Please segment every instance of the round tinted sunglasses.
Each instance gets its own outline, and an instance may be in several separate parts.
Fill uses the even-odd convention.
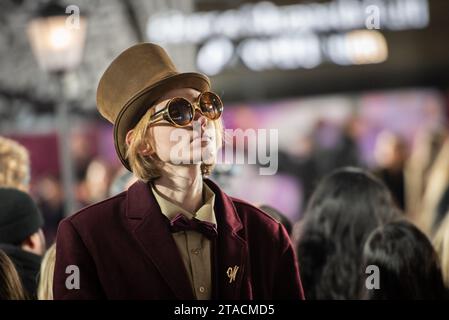
[[[223,104],[219,96],[212,92],[207,91],[200,94],[198,98],[192,103],[186,99],[181,97],[176,97],[171,99],[167,102],[166,106],[151,116],[149,123],[150,125],[158,121],[163,120],[167,121],[176,127],[185,127],[190,125],[194,119],[196,110],[206,117],[211,120],[216,120],[221,117],[223,110]]]

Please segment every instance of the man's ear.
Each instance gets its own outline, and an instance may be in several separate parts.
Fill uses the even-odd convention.
[[[38,231],[33,234],[29,236],[22,242],[21,246],[22,250],[27,251],[33,253],[37,255],[42,255],[45,251],[45,239],[43,233],[41,229],[38,230]]]
[[[145,156],[148,156],[152,154],[150,146],[148,143],[144,143],[140,145],[138,149],[138,153]],[[129,146],[131,144],[133,137],[134,139],[133,133],[134,135],[134,129],[132,129],[127,132],[125,140],[127,145]]]
[[[128,147],[131,143],[133,138],[134,129],[132,129],[128,131],[126,135],[125,140]]]

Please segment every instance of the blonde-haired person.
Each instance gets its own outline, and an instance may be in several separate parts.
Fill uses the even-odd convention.
[[[53,279],[55,266],[56,254],[56,244],[53,244],[47,251],[44,256],[41,266],[40,270],[39,281],[37,292],[38,300],[53,300]]]
[[[444,282],[447,289],[449,289],[449,215],[446,216],[436,232],[434,237],[432,241],[435,249],[439,256],[440,260],[443,277]]]
[[[406,202],[406,208],[405,212],[407,217],[416,224],[422,225],[424,221],[422,214],[423,198],[428,179],[429,172],[444,142],[447,133],[444,129],[433,131],[423,128],[417,135],[410,155],[406,162],[404,170]]]
[[[420,216],[417,217],[416,224],[431,238],[438,227],[437,220],[438,205],[439,205],[444,194],[449,185],[449,137],[447,137],[438,153],[434,162],[430,168],[424,193],[420,212]]]
[[[25,292],[21,283],[20,278],[16,269],[13,263],[3,250],[0,249],[0,300],[25,300],[26,298]]]
[[[30,165],[29,154],[26,148],[17,142],[13,140],[0,136],[0,187],[9,187],[18,189],[25,192],[29,192],[30,170]]]
[[[101,114],[114,125],[114,140],[117,153],[123,165],[138,178],[127,190],[111,198],[84,209],[61,222],[58,230],[54,288],[55,299],[210,299],[302,299],[303,295],[295,253],[287,233],[281,224],[250,204],[226,195],[217,185],[207,178],[214,166],[223,130],[221,115],[223,111],[222,101],[211,89],[208,77],[199,73],[179,73],[163,47],[150,43],[142,43],[127,49],[113,61],[102,76],[97,91],[97,105]],[[76,266],[70,274],[65,273],[69,265]]]

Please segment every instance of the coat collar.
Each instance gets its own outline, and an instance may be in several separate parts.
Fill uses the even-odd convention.
[[[177,298],[183,300],[191,300],[195,298],[186,272],[182,267],[183,263],[175,243],[168,228],[167,219],[162,213],[148,185],[144,182],[138,181],[129,188],[127,193],[126,214],[127,218],[131,220],[132,230],[133,235],[139,243],[147,257],[151,260],[158,270],[161,275],[172,290]],[[167,254],[169,252],[174,254]]]
[[[178,299],[190,300],[195,299],[188,277],[184,269],[182,260],[168,227],[167,220],[163,215],[150,188],[146,183],[139,181],[128,188],[125,215],[132,228],[132,233],[141,246],[146,255],[155,265],[163,278],[171,288]],[[248,251],[246,241],[240,237],[238,233],[243,227],[232,200],[214,183],[208,179],[203,180],[215,194],[214,209],[217,221],[218,235],[213,247],[212,257],[212,264],[215,298],[224,299],[230,299],[251,298],[242,296],[241,291],[242,284],[247,273],[247,261]]]

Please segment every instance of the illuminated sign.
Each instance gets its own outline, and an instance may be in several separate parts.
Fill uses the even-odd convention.
[[[325,3],[313,3],[278,6],[270,2],[264,2],[244,5],[234,10],[199,12],[187,14],[174,10],[158,13],[149,18],[147,26],[147,35],[149,40],[163,44],[172,43],[190,43],[200,45],[197,58],[197,65],[202,71],[211,75],[218,73],[238,59],[251,70],[313,68],[326,61],[342,65],[377,63],[385,61],[388,56],[388,48],[385,38],[379,30],[390,30],[394,31],[425,28],[429,22],[428,0],[336,0]]]

